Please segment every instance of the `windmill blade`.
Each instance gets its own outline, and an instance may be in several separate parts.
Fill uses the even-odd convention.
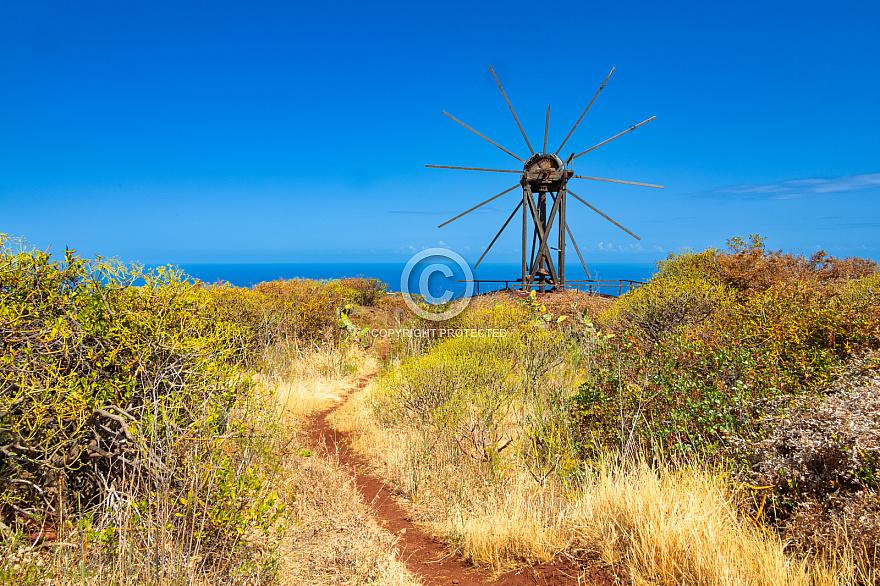
[[[583,267],[588,278],[592,278],[588,269],[579,250],[579,248],[566,221],[565,228],[572,242]]]
[[[531,155],[535,153],[513,109],[511,104],[498,79],[496,74],[491,66],[488,66],[498,86],[502,93],[524,139],[529,149]]]
[[[606,219],[638,240],[642,239],[621,225],[599,210],[578,196],[570,190],[567,190],[567,193],[573,196],[581,202]]]
[[[616,68],[612,68],[611,72],[609,74],[598,90],[593,98],[590,102],[587,107],[573,127],[557,150],[555,154],[558,154],[560,152],[567,141],[573,133],[585,115],[592,105],[595,100],[603,89],[613,73]]]
[[[546,154],[547,150],[547,142],[549,126],[550,108],[549,104],[548,107],[546,118],[543,149],[543,154]]]
[[[490,198],[475,206],[451,219],[439,225],[438,228],[440,228],[465,215],[488,203],[509,192],[520,186],[518,184]]]
[[[633,126],[625,130],[610,138],[605,140],[573,157],[575,159],[605,144],[625,134],[634,130],[644,124],[656,118],[656,116],[652,116],[652,117]]]
[[[448,113],[444,111],[442,113],[453,120],[457,122],[500,149],[520,161],[524,163],[525,161],[518,156],[482,134],[458,119]]]
[[[481,256],[473,268],[475,269],[478,267],[480,263],[500,236],[514,216],[521,207],[523,202],[520,201],[508,218],[491,242],[487,248]]]
[[[611,182],[634,185],[650,187],[664,189],[664,186],[660,185],[628,181],[611,179],[586,176],[572,175],[573,178],[594,180],[599,181]]]
[[[450,166],[432,165],[426,164],[425,167],[428,168],[453,169],[464,170],[485,171],[489,172],[493,172],[512,173],[521,174],[524,172],[520,170],[505,170],[482,168],[476,168],[456,166]]]

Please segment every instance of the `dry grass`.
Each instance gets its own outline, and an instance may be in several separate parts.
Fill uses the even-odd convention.
[[[377,526],[348,472],[339,465],[337,455],[313,450],[303,426],[310,414],[336,404],[355,387],[357,378],[376,368],[373,360],[356,347],[327,347],[300,352],[275,350],[273,367],[260,376],[262,387],[244,413],[239,413],[254,431],[251,440],[244,443],[222,442],[216,445],[242,462],[260,461],[266,478],[261,491],[275,491],[285,508],[274,537],[253,530],[241,536],[236,549],[207,552],[192,543],[192,532],[153,531],[173,518],[173,506],[158,506],[158,515],[145,530],[133,526],[136,520],[131,499],[122,498],[120,514],[131,518],[119,532],[115,554],[109,555],[95,538],[73,528],[62,536],[62,543],[47,550],[25,544],[0,550],[0,584],[92,585],[155,584],[186,586],[224,584],[348,585],[415,586],[419,584],[395,557],[395,538]],[[244,550],[260,565],[243,565],[239,555]],[[119,496],[126,497],[130,491],[120,486]],[[142,546],[160,542],[159,549]]]
[[[402,562],[396,559],[394,547],[396,539],[386,531],[380,529],[371,517],[370,512],[353,483],[349,473],[340,468],[338,461],[333,454],[317,454],[306,457],[294,453],[285,464],[283,477],[279,481],[279,487],[291,504],[289,529],[279,552],[279,567],[282,584],[292,586],[338,584],[368,584],[394,586],[415,586],[420,583],[410,575]]]
[[[722,480],[694,467],[673,471],[663,467],[656,471],[643,463],[623,470],[608,465],[586,482],[576,497],[568,514],[572,531],[578,542],[597,551],[605,562],[626,566],[635,584],[683,584],[728,585],[751,584],[759,585],[840,583],[840,576],[825,568],[794,560],[783,553],[783,544],[774,536],[739,520],[733,499]]]
[[[369,388],[357,393],[332,419],[336,427],[361,434],[354,447],[369,457],[379,472],[392,481],[406,498],[414,519],[435,535],[455,543],[464,558],[499,572],[524,563],[544,563],[560,553],[597,556],[604,563],[625,569],[635,584],[764,585],[850,584],[867,583],[842,556],[835,567],[795,559],[784,553],[784,544],[773,534],[742,520],[737,514],[736,495],[731,493],[727,479],[701,469],[698,465],[674,470],[660,466],[600,464],[597,471],[580,478],[577,485],[565,487],[551,475],[541,486],[510,456],[494,472],[460,454],[460,450],[433,440],[415,427],[382,428],[371,417]]]
[[[354,433],[354,448],[368,457],[378,475],[390,480],[406,500],[401,504],[411,512],[413,520],[433,534],[457,545],[460,555],[465,559],[500,572],[528,563],[548,562],[567,545],[567,538],[553,525],[561,506],[567,507],[567,501],[552,490],[538,490],[534,480],[523,470],[507,469],[510,474],[499,476],[475,463],[456,446],[443,443],[424,429],[413,427],[384,428],[376,423],[371,416],[370,396],[371,386],[352,396],[346,404],[331,415],[330,423],[340,430]]]
[[[320,347],[311,346],[301,347],[292,345],[276,346],[267,353],[265,373],[260,375],[262,385],[273,394],[279,415],[300,418],[337,403],[353,388],[356,378],[365,373],[375,371],[375,360],[354,344],[328,344]]]
[[[279,464],[279,473],[274,483],[288,505],[288,527],[279,552],[279,574],[283,585],[367,584],[391,586],[415,586],[419,583],[396,558],[394,551],[395,538],[377,526],[357,489],[349,472],[340,467],[336,453],[312,452],[304,433],[290,435]],[[293,361],[286,363],[286,370],[270,372],[269,378],[274,383],[276,403],[275,413],[285,427],[297,429],[308,415],[337,403],[355,387],[357,377],[375,370],[374,361],[359,349],[349,348],[328,348],[302,353]]]
[[[354,387],[357,376],[361,370],[370,368],[367,364],[368,358],[363,351],[354,346],[330,346],[306,350],[275,348],[269,368],[261,377],[263,384],[272,393],[278,416],[300,419],[337,403]]]

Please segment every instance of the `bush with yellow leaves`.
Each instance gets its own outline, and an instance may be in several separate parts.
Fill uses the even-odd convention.
[[[205,287],[172,268],[149,270],[105,260],[87,261],[67,250],[62,260],[0,235],[0,547],[4,551],[19,539],[30,545],[73,538],[82,543],[81,561],[95,557],[125,566],[125,573],[140,583],[187,567],[219,584],[244,579],[260,582],[272,573],[270,560],[247,541],[257,534],[269,545],[280,511],[257,461],[242,456],[242,441],[253,434],[247,423],[254,390],[245,368],[258,360],[249,323],[224,305],[231,297],[250,305],[250,315],[264,317],[263,308],[247,295],[226,286]],[[5,561],[0,562],[0,575],[23,580]]]

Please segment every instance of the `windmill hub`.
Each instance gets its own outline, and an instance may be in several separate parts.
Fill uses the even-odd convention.
[[[556,154],[549,154],[535,153],[524,163],[523,181],[528,183],[533,192],[558,192],[567,179],[571,177],[572,172],[565,169],[564,163]]]

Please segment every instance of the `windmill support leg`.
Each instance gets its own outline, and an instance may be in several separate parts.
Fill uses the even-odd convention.
[[[522,274],[521,289],[523,292],[527,291],[527,273],[530,267],[527,264],[527,247],[528,225],[527,221],[528,211],[527,196],[530,200],[530,191],[527,183],[523,183],[522,238]]]
[[[563,291],[565,288],[565,254],[566,238],[565,234],[566,220],[566,192],[564,186],[557,194],[559,211],[558,246],[558,258],[557,269],[559,280],[556,284],[556,291]]]
[[[541,192],[538,198],[539,220],[544,232],[544,238],[546,238],[547,232],[546,199],[546,192]],[[538,262],[540,274],[539,277],[539,293],[545,293],[545,283],[546,279],[543,273],[547,270],[544,256],[539,255]]]
[[[558,277],[549,248],[549,230],[558,211],[558,200],[554,202],[553,207],[545,222],[542,220],[542,216],[534,200],[531,196],[531,191],[527,191],[526,197],[530,209],[534,227],[538,235],[538,252],[536,256],[536,262],[531,265],[528,278],[530,283],[533,282],[539,271],[545,265],[554,284],[558,282]],[[544,282],[539,280],[539,284]]]
[[[558,292],[564,291],[566,286],[565,275],[566,234],[570,237],[571,235],[566,222],[566,192],[564,184],[562,188],[554,194],[550,193],[553,198],[553,210],[548,221],[543,222],[545,234],[548,240],[546,255],[546,259],[548,266],[552,267],[553,263],[549,250],[552,249],[557,251],[556,275],[558,276],[558,280],[554,281],[554,286],[553,291]],[[553,248],[549,246],[549,239],[552,232],[554,217],[558,210],[557,241],[557,247]]]
[[[528,267],[530,268],[535,262],[535,255],[537,250],[536,247],[537,234],[537,230],[532,230],[532,241]]]

